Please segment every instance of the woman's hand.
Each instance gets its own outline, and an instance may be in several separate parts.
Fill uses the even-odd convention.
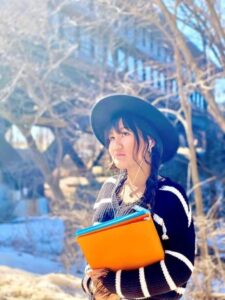
[[[107,275],[110,270],[108,269],[95,269],[87,272],[88,275],[90,276],[93,283],[93,287],[94,299],[97,300],[104,300],[108,299],[113,300],[119,300],[119,298],[116,294],[112,294],[103,284],[103,278]]]

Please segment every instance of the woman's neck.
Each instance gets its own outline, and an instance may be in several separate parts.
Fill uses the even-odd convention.
[[[137,188],[141,188],[145,185],[150,173],[150,166],[148,165],[143,165],[142,168],[138,167],[139,168],[129,169],[127,171],[127,180],[126,180],[129,185]]]

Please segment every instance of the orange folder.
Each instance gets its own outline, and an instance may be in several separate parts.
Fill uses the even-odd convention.
[[[88,263],[92,269],[103,268],[108,268],[114,271],[121,270],[130,270],[148,265],[164,259],[164,251],[156,229],[149,211],[145,209],[142,209],[129,215],[128,215],[82,229],[78,230],[76,233],[76,240],[80,247]]]

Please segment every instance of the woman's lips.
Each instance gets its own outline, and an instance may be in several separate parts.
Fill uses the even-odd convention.
[[[125,154],[121,154],[123,153],[119,154],[115,154],[116,159],[117,158],[120,158],[125,157]]]

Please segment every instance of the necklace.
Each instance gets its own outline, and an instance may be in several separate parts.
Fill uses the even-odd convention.
[[[130,188],[131,192],[130,191],[129,195],[132,199],[135,195],[139,197],[143,195],[145,190],[146,186],[145,184],[138,187],[134,185],[127,180],[127,186]]]
[[[131,191],[129,194],[129,195],[131,198],[135,195],[139,197],[140,192],[139,194],[138,192],[141,188],[141,191],[144,187],[144,191],[140,193],[142,194],[140,195],[143,195],[146,187],[145,188],[145,184],[139,187],[136,186],[132,183],[130,181],[127,176],[127,178],[126,181]],[[139,173],[144,160],[142,157],[142,160],[133,180],[135,183],[135,179],[137,178],[137,176]]]
[[[145,190],[145,189],[140,190],[140,188],[132,189],[129,185],[124,182],[120,193],[121,197],[125,203],[132,203],[137,201],[141,199],[141,197],[143,197]],[[129,188],[129,190],[126,189]]]
[[[129,181],[128,177],[124,180],[120,194],[124,202],[134,202],[140,199],[144,194],[146,188],[146,184],[143,185],[139,187],[136,186]],[[143,158],[133,180],[135,181],[139,172],[140,172],[141,166],[144,160]],[[130,192],[126,195],[126,186],[129,188]],[[131,199],[132,200],[128,199],[127,200],[127,196],[130,197]],[[136,197],[135,198],[137,199],[132,199],[132,198]]]

